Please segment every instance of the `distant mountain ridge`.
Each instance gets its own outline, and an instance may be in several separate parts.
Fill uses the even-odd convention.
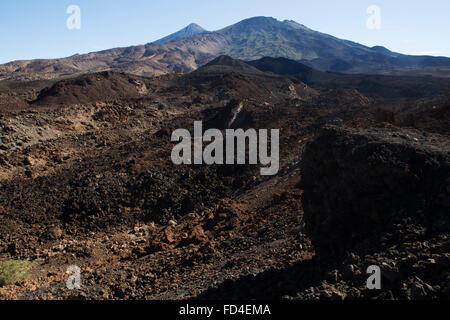
[[[446,95],[450,92],[450,78],[436,78],[430,77],[408,76],[375,75],[363,74],[348,74],[318,71],[299,62],[283,58],[274,58],[266,57],[261,59],[247,62],[246,63],[263,72],[270,72],[275,74],[293,77],[312,87],[325,88],[331,89],[338,88],[355,89],[362,93],[372,95],[386,99],[409,98],[427,97],[431,96]]]
[[[351,41],[341,39],[312,30],[291,20],[280,21],[269,17],[255,17],[242,21],[220,30],[212,32],[203,32],[204,29],[196,25],[191,25],[177,33],[149,44],[124,48],[118,48],[60,59],[19,61],[11,62],[0,66],[0,79],[25,80],[48,79],[109,70],[144,76],[151,76],[177,72],[190,72],[221,55],[227,55],[235,59],[256,60],[265,57],[278,57],[292,59],[321,71],[329,71],[345,73],[401,74],[424,75],[437,75],[450,77],[450,58],[422,56],[410,56],[392,52],[380,46],[371,48]]]

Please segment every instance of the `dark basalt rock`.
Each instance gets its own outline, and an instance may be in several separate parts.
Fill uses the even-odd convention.
[[[440,232],[449,227],[448,187],[450,182],[450,145],[447,139],[439,137],[425,137],[417,131],[374,129],[368,131],[347,129],[334,127],[325,127],[306,148],[302,162],[302,186],[305,191],[303,198],[306,227],[319,255],[338,255],[350,250],[366,253],[377,248],[381,243],[384,235],[397,232],[396,237],[398,242],[402,242],[402,233],[394,230],[394,225],[404,224],[407,220],[425,228],[427,233]]]

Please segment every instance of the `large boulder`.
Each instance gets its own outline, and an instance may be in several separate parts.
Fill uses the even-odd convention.
[[[449,216],[450,188],[450,143],[448,137],[434,136],[414,130],[386,129],[375,129],[361,130],[332,127],[325,127],[307,146],[301,163],[303,196],[302,202],[304,209],[306,228],[319,255],[330,255],[341,254],[347,251],[366,252],[373,250],[381,243],[385,235],[398,229],[398,224],[413,223],[424,227],[427,232],[439,232],[448,233],[450,226]]]

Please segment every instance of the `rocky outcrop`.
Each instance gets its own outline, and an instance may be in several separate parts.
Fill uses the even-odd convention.
[[[307,146],[302,162],[302,186],[305,191],[303,198],[306,227],[318,254],[327,256],[339,254],[349,251],[365,253],[372,251],[387,241],[400,243],[408,241],[409,233],[405,231],[412,225],[424,231],[425,235],[440,234],[449,234],[450,178],[450,145],[448,139],[442,137],[429,135],[416,131],[377,129],[365,130],[356,130],[332,127],[327,127]]]
[[[43,89],[32,103],[36,105],[56,105],[79,104],[85,104],[99,102],[109,102],[127,99],[139,98],[146,95],[149,91],[148,87],[150,84],[149,79],[136,76],[128,75],[121,73],[105,71],[103,72],[80,76],[75,78],[62,80],[57,82],[51,86]]]

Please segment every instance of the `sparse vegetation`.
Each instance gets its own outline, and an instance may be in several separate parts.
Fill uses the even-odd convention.
[[[30,269],[33,265],[33,262],[26,261],[20,260],[9,260],[0,264],[0,287],[13,284],[20,280],[28,278]]]

